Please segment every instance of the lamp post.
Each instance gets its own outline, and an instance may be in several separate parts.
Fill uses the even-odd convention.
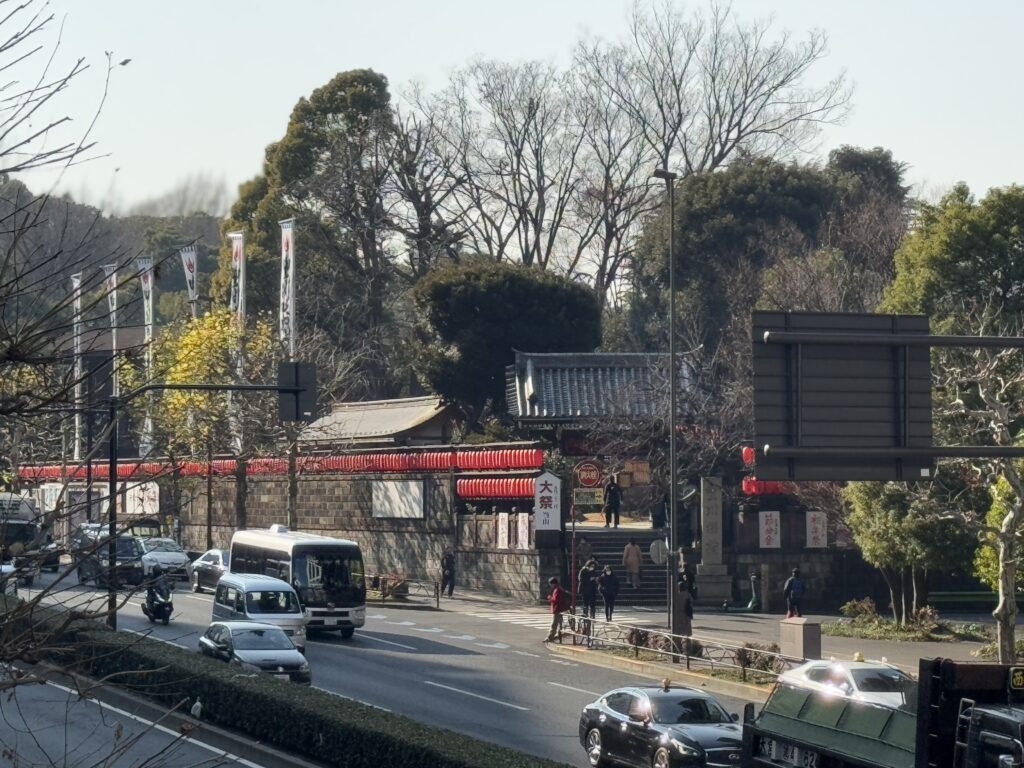
[[[676,297],[674,251],[674,184],[679,175],[664,168],[653,171],[652,177],[664,180],[666,184],[669,221],[668,254],[669,286],[669,413],[669,524],[670,538],[667,562],[668,604],[668,621],[671,633],[676,636],[680,627],[676,609],[677,593],[675,582],[678,573],[677,476],[676,441],[677,384],[675,327],[676,321]],[[678,657],[673,654],[673,660],[678,661]]]

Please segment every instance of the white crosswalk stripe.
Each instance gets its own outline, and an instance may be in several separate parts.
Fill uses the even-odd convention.
[[[548,629],[552,620],[550,614],[524,611],[492,611],[490,612],[473,612],[465,614],[475,618],[480,618],[534,628]],[[651,614],[616,614],[616,623],[632,625],[648,625],[660,623],[661,617]]]

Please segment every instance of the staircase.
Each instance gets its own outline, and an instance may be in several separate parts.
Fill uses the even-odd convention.
[[[582,536],[591,546],[600,571],[606,565],[611,565],[620,582],[620,590],[616,604],[618,608],[625,609],[632,605],[645,606],[665,606],[667,602],[666,587],[666,566],[653,563],[650,558],[650,544],[657,539],[663,539],[665,535],[648,528],[600,528],[587,527],[577,529],[577,542]],[[641,585],[639,589],[633,590],[627,582],[625,569],[622,565],[622,553],[630,539],[634,539],[642,552]],[[579,562],[576,568],[576,574],[583,564]]]

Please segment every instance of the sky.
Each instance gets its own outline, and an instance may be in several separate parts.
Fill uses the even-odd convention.
[[[452,71],[478,56],[513,61],[540,59],[568,63],[575,41],[584,36],[618,39],[625,31],[632,0],[433,0],[291,0],[182,0],[161,4],[140,0],[50,0],[49,6],[62,26],[56,68],[83,56],[91,68],[61,96],[60,108],[80,130],[95,116],[103,94],[107,57],[131,62],[112,71],[107,95],[91,132],[97,158],[67,170],[60,178],[41,172],[24,178],[34,192],[49,187],[116,212],[163,194],[192,175],[224,180],[233,195],[239,183],[259,173],[266,145],[282,137],[293,104],[340,71],[368,67],[387,75],[394,93],[414,80],[439,89]],[[775,29],[800,38],[813,28],[827,32],[830,52],[811,74],[810,84],[824,82],[844,70],[853,86],[852,111],[842,125],[825,127],[811,160],[842,144],[886,148],[909,167],[907,178],[917,193],[933,199],[962,180],[980,197],[991,187],[1024,182],[1022,67],[1017,41],[1024,24],[1024,4],[1018,0],[856,0],[733,0],[733,11],[742,19],[773,17]],[[686,8],[708,7],[706,3],[687,3]]]

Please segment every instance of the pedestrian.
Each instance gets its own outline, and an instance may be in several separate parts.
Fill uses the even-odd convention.
[[[450,546],[446,548],[441,560],[442,577],[440,593],[444,594],[447,588],[447,597],[451,598],[453,593],[455,578],[455,556],[453,548]]]
[[[642,558],[642,553],[635,539],[630,539],[628,544],[624,547],[622,562],[627,574],[627,580],[631,585],[633,589],[638,589],[640,585],[640,574]]]
[[[603,570],[602,574],[598,577],[598,584],[599,590],[604,602],[606,621],[611,622],[613,619],[614,605],[619,589],[619,582],[618,578],[610,565],[606,565]]]
[[[596,616],[596,607],[598,595],[598,575],[596,560],[590,559],[579,572],[578,579],[578,593],[582,607],[582,613],[584,620],[582,631],[584,635],[590,636],[592,628],[592,621]]]
[[[668,494],[664,494],[661,500],[654,503],[651,509],[651,523],[652,529],[661,531],[665,528],[669,510],[669,501]]]
[[[682,568],[680,574],[680,580],[685,579],[687,588],[687,590],[695,602],[697,598],[697,588],[695,575],[689,564],[684,560],[682,560]]]
[[[550,591],[547,599],[551,608],[552,620],[550,631],[544,642],[552,642],[556,639],[556,635],[560,638],[562,627],[563,613],[569,609],[569,596],[559,583],[559,580],[555,577],[551,577],[548,581],[550,587]]]
[[[587,540],[584,536],[580,536],[577,541],[576,546],[576,552],[577,562],[585,564],[590,560],[594,558],[592,545]]]
[[[692,635],[692,622],[694,614],[693,598],[688,585],[683,578],[679,580],[677,596],[678,603],[677,608],[679,620],[679,634],[688,638]]]
[[[604,513],[606,522],[604,527],[609,527],[614,519],[614,527],[619,527],[620,518],[621,496],[621,489],[617,482],[616,475],[611,475],[604,488]]]
[[[805,586],[803,581],[800,576],[800,572],[798,568],[793,568],[791,577],[786,580],[784,587],[784,596],[786,600],[787,608],[787,618],[798,617],[802,617],[801,606],[802,598],[805,592]]]

